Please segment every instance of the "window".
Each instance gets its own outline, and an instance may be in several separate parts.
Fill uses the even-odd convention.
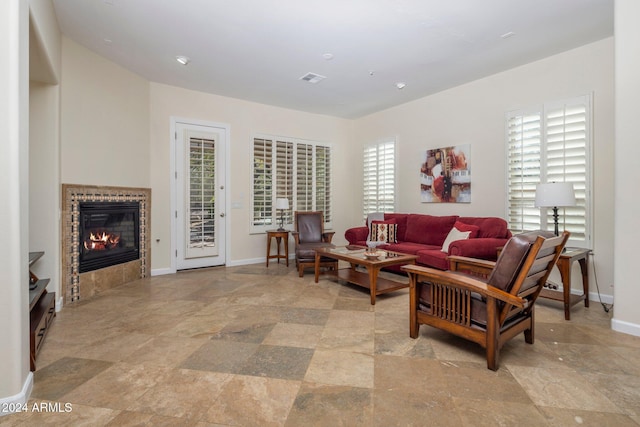
[[[276,212],[275,205],[276,198],[288,198],[291,208],[283,212],[285,224],[293,225],[293,211],[297,210],[301,211],[318,210],[323,212],[326,228],[330,228],[332,219],[331,198],[331,147],[327,144],[286,138],[265,136],[253,138],[253,147],[252,232],[262,232],[279,224],[280,212]]]
[[[375,212],[395,212],[395,140],[388,141],[379,142],[365,145],[363,158],[364,162],[363,169],[363,214],[366,219],[368,214]]]
[[[578,205],[559,209],[559,229],[571,231],[570,242],[585,247],[591,247],[590,194],[591,96],[583,96],[573,99],[548,103],[536,108],[509,112],[506,119],[507,135],[507,158],[508,220],[510,229],[515,233],[529,230],[542,229],[553,231],[552,208],[546,209],[534,207],[536,185],[540,183],[553,182],[572,182]]]

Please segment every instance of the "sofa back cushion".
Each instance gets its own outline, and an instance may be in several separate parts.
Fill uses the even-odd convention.
[[[457,216],[435,216],[419,214],[409,214],[407,221],[405,238],[403,240],[410,242],[439,246],[441,247],[458,218]]]
[[[511,238],[511,233],[508,229],[508,224],[504,219],[496,217],[459,217],[458,221],[462,223],[479,226],[480,228],[476,237],[479,238]]]
[[[391,220],[395,220],[397,225],[396,234],[396,240],[400,242],[407,240],[405,238],[407,227],[407,219],[410,214],[396,213],[385,213],[384,216],[385,221]]]

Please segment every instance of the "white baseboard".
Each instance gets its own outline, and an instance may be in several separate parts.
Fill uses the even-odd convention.
[[[176,272],[170,268],[162,268],[160,269],[152,269],[151,272],[151,276],[157,276],[162,275],[173,274]]]
[[[59,297],[56,302],[55,310],[56,312],[60,312],[62,310],[63,306],[63,302],[64,300],[62,296],[59,296]]]
[[[615,331],[620,332],[631,335],[640,337],[640,325],[618,320],[614,318],[611,322],[611,328]]]
[[[21,392],[15,395],[4,398],[0,398],[0,408],[4,409],[0,413],[0,417],[16,412],[23,407],[27,403],[32,391],[33,385],[33,372],[29,372],[26,378],[22,388]]]
[[[589,301],[598,302],[598,304],[601,300],[601,302],[607,304],[613,304],[614,300],[613,295],[601,294],[599,296],[597,292],[589,292]],[[572,290],[572,294],[573,293],[580,295],[582,294],[581,291],[576,290]]]
[[[265,263],[265,259],[263,256],[262,258],[244,259],[241,260],[227,261],[224,266],[230,267],[237,266],[241,266],[245,265]],[[177,272],[169,268],[162,268],[158,269],[151,269],[151,276],[156,276],[163,275],[174,274]],[[290,259],[296,259],[291,257],[290,257]]]
[[[231,261],[226,262],[226,266],[230,267],[237,266],[248,265],[252,264],[265,263],[265,257],[260,257],[262,258],[247,259]]]

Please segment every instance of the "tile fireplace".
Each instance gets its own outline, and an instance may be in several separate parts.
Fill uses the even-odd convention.
[[[147,276],[149,272],[150,260],[150,235],[149,231],[150,217],[151,189],[141,188],[90,186],[62,184],[62,203],[63,211],[61,231],[62,235],[62,293],[65,303],[72,303],[91,296],[110,288]]]

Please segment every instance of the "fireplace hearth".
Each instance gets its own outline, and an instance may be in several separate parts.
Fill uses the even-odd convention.
[[[138,259],[139,255],[139,203],[133,202],[84,202],[79,204],[80,218],[79,222],[80,230],[79,271],[82,273]]]

